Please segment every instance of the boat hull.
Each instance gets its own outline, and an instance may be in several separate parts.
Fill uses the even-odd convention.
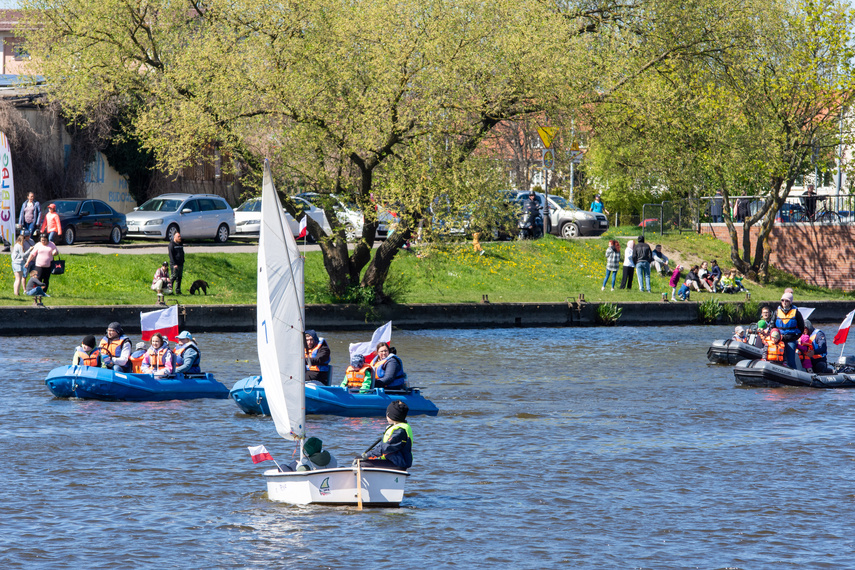
[[[171,378],[157,378],[149,374],[135,374],[116,372],[110,369],[71,365],[55,368],[50,372],[45,380],[46,387],[58,398],[76,398],[115,401],[158,401],[206,398],[223,399],[228,398],[228,388],[214,378],[212,374],[198,374],[186,375],[178,374]]]
[[[395,400],[403,400],[409,408],[408,415],[437,415],[439,410],[436,405],[421,395],[418,389],[402,392],[386,391],[381,388],[376,388],[365,394],[356,393],[337,386],[322,386],[307,384],[305,388],[306,414],[335,415],[349,417],[384,417],[388,405]],[[251,376],[238,381],[232,388],[229,395],[244,413],[269,415],[270,413],[260,376]]]
[[[765,352],[763,348],[749,344],[729,339],[727,340],[715,340],[708,350],[707,357],[709,361],[713,363],[733,365],[743,360],[752,360],[761,359]]]
[[[277,469],[268,470],[263,473],[267,483],[268,498],[273,501],[301,505],[311,504],[336,505],[357,505],[359,500],[357,490],[359,477],[355,467],[298,472],[281,472]],[[368,507],[398,507],[403,498],[405,484],[408,472],[368,467],[361,470],[362,505]]]
[[[785,386],[814,388],[821,389],[848,388],[855,388],[855,374],[840,373],[828,374],[815,374],[790,368],[762,360],[745,360],[737,364],[734,369],[734,375],[737,385],[755,387],[781,387]]]

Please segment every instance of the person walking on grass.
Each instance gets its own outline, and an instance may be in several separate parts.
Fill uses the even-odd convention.
[[[621,266],[621,255],[619,241],[610,239],[605,253],[606,259],[606,274],[600,291],[604,291],[610,276],[611,278],[611,291],[614,291],[616,278],[618,272]]]
[[[12,268],[15,278],[13,288],[14,295],[17,296],[21,294],[21,290],[25,283],[24,263],[24,259],[29,255],[31,248],[25,249],[24,242],[25,237],[23,231],[17,238],[11,253],[11,262]]]

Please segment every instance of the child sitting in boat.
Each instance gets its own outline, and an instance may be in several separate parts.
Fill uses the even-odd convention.
[[[773,328],[766,343],[767,347],[766,354],[763,359],[784,366],[786,365],[784,361],[785,349],[785,344],[781,339],[781,333],[777,328]]]
[[[101,358],[100,349],[96,347],[96,343],[94,335],[88,335],[76,349],[73,358],[72,365],[78,365],[96,367],[101,367]]]
[[[144,357],[141,366],[141,372],[158,376],[165,376],[173,373],[174,367],[173,354],[165,344],[161,333],[154,333],[150,341],[151,345]]]
[[[303,471],[323,469],[332,469],[337,468],[337,460],[328,451],[323,449],[323,441],[315,437],[310,437],[304,442],[303,449],[304,456],[302,462],[296,466],[296,471]]]
[[[365,363],[364,355],[356,354],[351,357],[351,361],[346,371],[345,377],[340,386],[349,390],[359,390],[360,393],[365,393],[371,390],[373,386],[374,373],[372,367]]]
[[[812,372],[812,358],[814,355],[813,344],[810,337],[807,333],[807,329],[805,329],[805,333],[800,336],[797,346],[797,353],[802,362],[802,364],[806,372]]]
[[[146,347],[144,342],[140,342],[136,344],[136,349],[131,355],[129,359],[129,363],[131,366],[131,373],[141,373],[141,365],[144,357],[146,353]]]
[[[748,342],[747,336],[744,327],[738,325],[735,327],[734,334],[732,340],[741,342],[746,343]]]

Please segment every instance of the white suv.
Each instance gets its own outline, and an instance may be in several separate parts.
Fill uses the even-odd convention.
[[[192,194],[176,193],[161,195],[151,199],[127,215],[128,237],[148,237],[172,240],[175,233],[180,232],[183,239],[213,239],[219,243],[225,243],[236,230],[234,211],[222,197],[210,194]]]

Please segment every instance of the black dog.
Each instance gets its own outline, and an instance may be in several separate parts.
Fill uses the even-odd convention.
[[[208,283],[205,281],[200,279],[194,281],[191,286],[189,292],[191,295],[195,295],[197,291],[201,290],[206,296],[207,294]]]

